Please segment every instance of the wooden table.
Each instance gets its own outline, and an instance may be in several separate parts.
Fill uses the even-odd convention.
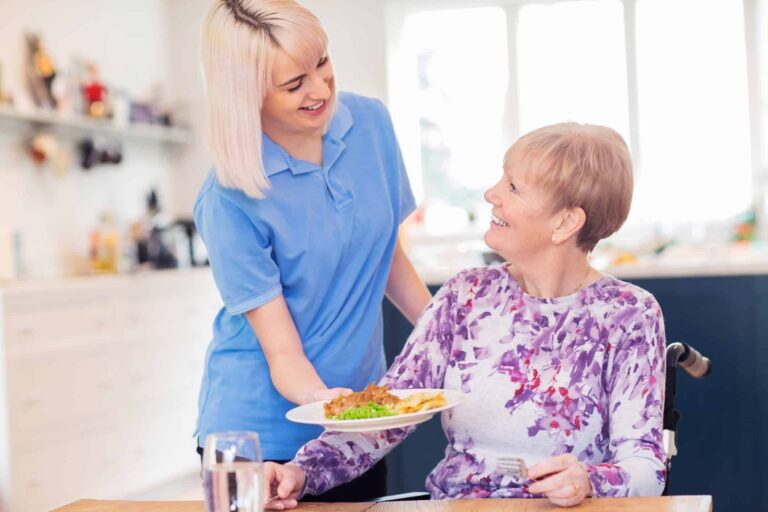
[[[712,512],[712,500],[711,496],[674,496],[668,497],[633,498],[611,498],[587,499],[578,507],[565,509],[550,504],[544,499],[514,499],[496,500],[486,499],[376,503],[303,503],[294,510],[302,512],[472,512],[530,512],[553,511],[604,512]],[[52,512],[204,512],[204,506],[202,501],[172,501],[154,502],[81,500]]]

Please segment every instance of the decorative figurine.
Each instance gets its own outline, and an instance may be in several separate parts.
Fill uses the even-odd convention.
[[[98,75],[98,68],[92,63],[85,64],[86,78],[81,85],[84,101],[84,105],[85,113],[90,116],[100,118],[110,117],[111,113],[108,101],[108,90],[101,82]]]
[[[44,132],[37,132],[28,142],[27,147],[30,157],[39,167],[46,166],[57,176],[64,176],[70,167],[71,163],[71,155],[70,150],[66,149],[66,145],[62,145],[52,134]]]
[[[34,102],[39,107],[51,109],[56,109],[57,103],[52,91],[54,79],[56,78],[56,71],[52,61],[48,54],[43,47],[41,42],[39,36],[33,33],[25,34],[28,55],[27,62],[27,77]]]
[[[101,137],[88,137],[80,141],[78,146],[81,166],[84,170],[88,170],[98,165],[107,164],[120,164],[122,160],[122,146],[120,142],[115,140],[111,140]]]
[[[163,89],[161,84],[155,84],[144,98],[140,100],[133,100],[130,104],[130,123],[136,123],[153,124],[165,126],[174,126],[172,115],[170,110],[165,104],[164,99]]]
[[[59,145],[56,139],[51,134],[43,132],[39,132],[33,136],[29,143],[28,149],[30,155],[35,163],[39,165],[50,161],[59,150]]]

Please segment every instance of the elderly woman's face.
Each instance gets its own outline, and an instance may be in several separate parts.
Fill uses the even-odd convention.
[[[263,130],[272,137],[279,135],[307,135],[322,134],[331,114],[329,106],[335,92],[334,72],[329,58],[325,55],[319,59],[314,69],[304,69],[282,50],[278,50],[273,66],[273,88],[265,97],[261,113]]]
[[[530,180],[530,170],[527,166],[525,155],[518,154],[513,150],[505,165],[502,177],[493,187],[486,191],[484,197],[492,206],[492,220],[484,238],[487,245],[513,264],[517,261],[529,260],[551,246],[552,231],[554,226],[554,215],[551,209],[551,200],[544,190]]]

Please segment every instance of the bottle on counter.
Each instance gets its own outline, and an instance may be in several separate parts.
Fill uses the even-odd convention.
[[[91,270],[96,272],[113,273],[117,273],[120,254],[119,233],[115,226],[113,216],[108,213],[103,213],[100,217],[99,226],[91,232],[89,244],[89,260]]]

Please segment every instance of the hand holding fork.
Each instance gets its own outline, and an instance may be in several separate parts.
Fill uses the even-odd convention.
[[[274,510],[282,510],[294,508],[298,505],[298,499],[303,489],[306,478],[304,471],[298,467],[290,464],[279,464],[271,462],[265,462],[263,468],[265,495],[269,496],[265,501],[265,509]]]
[[[528,487],[529,492],[533,494],[543,494],[551,503],[561,506],[573,506],[581,503],[584,499],[592,494],[592,488],[588,473],[584,466],[572,454],[563,454],[546,460],[531,467],[528,471],[528,477],[535,482]]]

